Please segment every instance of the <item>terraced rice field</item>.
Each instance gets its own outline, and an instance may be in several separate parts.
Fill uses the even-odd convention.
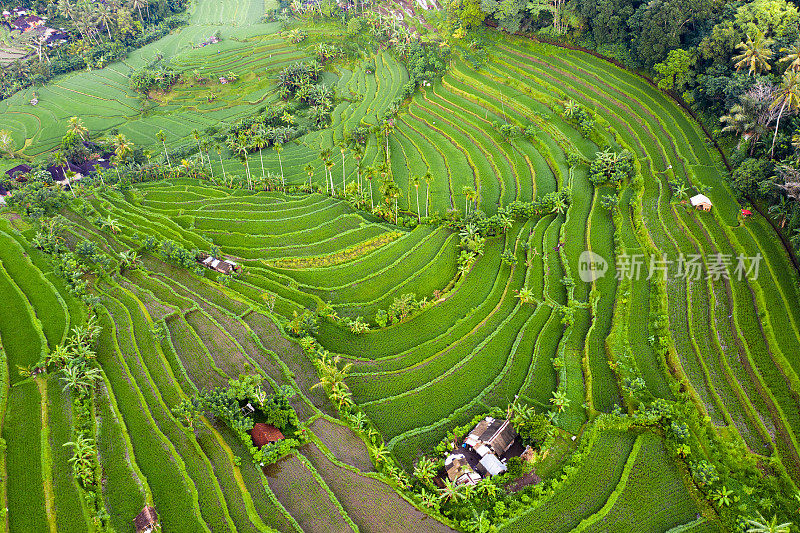
[[[800,476],[800,364],[790,355],[800,353],[800,283],[790,259],[760,214],[741,224],[735,199],[723,180],[724,164],[699,127],[680,108],[639,77],[585,54],[510,37],[497,40],[484,67],[477,71],[456,56],[442,79],[417,91],[397,117],[389,142],[391,172],[402,193],[398,206],[408,214],[417,212],[413,178],[431,172],[429,210],[441,212],[464,206],[464,186],[476,189],[480,208],[491,216],[501,207],[568,188],[571,200],[568,210],[516,222],[505,234],[487,239],[484,253],[465,276],[458,276],[459,235],[446,227],[399,228],[327,195],[222,189],[197,180],[174,179],[93,195],[84,212],[67,211],[69,239],[89,239],[111,253],[138,247],[142,238],[169,239],[191,250],[215,246],[245,267],[242,275],[223,285],[215,274],[196,275],[144,253],[143,267],[94,282],[101,333],[97,358],[104,375],[95,392],[94,417],[103,486],[98,490],[115,530],[124,532],[145,502],[156,505],[165,531],[399,531],[446,531],[452,528],[416,507],[374,469],[366,444],[340,421],[317,381],[315,365],[276,323],[329,304],[339,316],[372,320],[403,294],[440,299],[408,320],[356,336],[343,323],[321,320],[316,337],[320,345],[353,366],[346,381],[358,406],[380,432],[394,458],[408,470],[453,428],[518,397],[541,413],[550,410],[553,393],[564,393],[570,402],[553,420],[583,446],[583,463],[566,477],[559,489],[501,527],[507,531],[621,531],[720,531],[712,510],[696,500],[688,476],[653,433],[584,430],[587,422],[624,404],[624,377],[616,365],[627,353],[650,398],[674,399],[680,383],[712,425],[738,433],[752,453],[778,457],[796,483]],[[31,156],[54,148],[67,118],[77,113],[94,133],[114,128],[156,153],[155,132],[163,128],[171,145],[183,142],[191,130],[223,125],[275,100],[274,72],[307,55],[277,35],[277,25],[256,23],[264,8],[263,2],[197,0],[191,7],[191,25],[99,71],[68,75],[39,90],[41,103],[33,109],[24,92],[0,103],[0,128],[12,131],[18,144],[31,139]],[[0,218],[0,335],[6,364],[0,365],[4,484],[9,531],[93,531],[90,512],[71,474],[65,444],[75,436],[70,399],[56,378],[24,378],[17,372],[59,345],[88,312],[68,291],[45,256],[29,244],[36,231],[17,217]],[[264,470],[254,466],[233,433],[213,419],[202,419],[191,432],[169,410],[186,397],[251,371],[262,373],[272,387],[286,385],[297,391],[292,404],[309,427],[310,442]],[[318,153],[358,124],[376,125],[409,77],[403,65],[386,50],[370,60],[338,65],[323,75],[340,96],[329,127],[287,144],[282,163],[289,184],[306,183],[309,162],[319,185],[325,174]],[[762,256],[759,279],[617,279],[613,274],[616,252],[654,257],[700,254],[707,270],[716,254]],[[585,165],[569,168],[568,152],[590,159],[607,145],[633,152],[643,185],[624,184],[616,219],[599,201],[611,188],[592,186]],[[130,72],[148,63],[158,49],[180,70],[201,69],[214,86],[187,83],[144,111],[126,83]],[[708,186],[715,210],[700,214],[673,203],[667,182],[676,175],[696,187]],[[561,116],[560,108],[570,98],[602,117],[590,141]],[[589,284],[579,280],[579,256],[588,249],[609,260],[611,273]],[[492,122],[538,126],[532,138],[503,139]],[[379,164],[386,146],[374,135],[367,144],[364,165]],[[91,221],[97,216],[116,218],[122,228],[118,236],[98,229]],[[657,348],[658,314],[667,314],[666,357]],[[338,159],[333,178],[356,179],[355,164]],[[237,84],[218,88],[213,80],[232,70],[241,77]],[[224,39],[218,46],[191,48],[219,29]],[[244,173],[239,161],[225,160],[227,173]],[[572,324],[562,323],[562,308],[575,308]],[[267,168],[277,173],[276,156],[264,153]],[[533,303],[522,303],[515,294],[527,287]],[[514,255],[515,265],[501,260],[503,253]]]

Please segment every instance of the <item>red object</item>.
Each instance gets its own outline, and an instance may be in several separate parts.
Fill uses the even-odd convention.
[[[258,449],[268,444],[273,443],[283,439],[284,436],[279,429],[271,425],[263,423],[256,423],[250,432],[253,443]]]
[[[750,210],[746,209],[742,209],[741,212],[742,215],[747,216],[751,216],[752,214],[752,212]]]

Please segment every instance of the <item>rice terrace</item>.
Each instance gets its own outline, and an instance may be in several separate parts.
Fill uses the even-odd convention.
[[[139,532],[778,532],[800,531],[800,16],[793,0],[215,0],[0,0],[0,530],[14,533]]]

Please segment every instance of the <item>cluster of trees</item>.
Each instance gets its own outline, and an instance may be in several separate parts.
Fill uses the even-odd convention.
[[[592,183],[596,185],[600,185],[608,183],[618,187],[634,176],[633,155],[625,149],[618,153],[608,148],[601,152],[597,152],[596,157],[590,165],[589,174],[589,178]]]
[[[5,98],[24,88],[45,83],[55,75],[88,68],[101,68],[110,62],[124,58],[130,51],[161,38],[174,28],[186,23],[181,14],[187,8],[188,0],[109,0],[102,2],[60,0],[53,2],[35,0],[15,2],[6,8],[23,7],[48,18],[48,25],[66,29],[71,36],[68,43],[51,50],[43,34],[36,32],[31,32],[22,37],[25,47],[32,51],[32,55],[0,68],[0,98]],[[10,41],[8,35],[3,39]]]
[[[131,74],[129,83],[131,88],[138,93],[146,95],[152,90],[159,90],[166,93],[180,78],[181,74],[173,69],[161,66],[156,68],[143,68]]]
[[[243,375],[236,379],[230,379],[227,387],[216,387],[210,391],[204,390],[184,400],[172,410],[190,429],[194,428],[195,421],[206,413],[211,413],[218,419],[226,423],[237,435],[242,443],[250,450],[253,462],[262,466],[273,463],[303,442],[303,431],[295,410],[291,407],[290,402],[295,393],[292,389],[285,387],[275,388],[272,394],[268,394],[262,387],[264,377],[260,375]],[[285,438],[277,442],[265,445],[261,448],[255,447],[249,433],[257,421],[273,425],[281,431]],[[253,411],[246,408],[249,404]]]

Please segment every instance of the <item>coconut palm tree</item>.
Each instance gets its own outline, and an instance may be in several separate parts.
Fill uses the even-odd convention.
[[[421,218],[421,212],[419,200],[419,187],[422,179],[418,176],[414,176],[412,179],[412,185],[415,187],[418,216],[418,222]]]
[[[757,518],[753,518],[747,519],[747,524],[749,527],[746,533],[790,533],[790,530],[792,523],[788,522],[778,524],[776,515],[769,521],[763,517],[761,513],[757,511]]]
[[[54,164],[60,167],[64,170],[64,174],[67,180],[67,184],[69,187],[72,194],[73,198],[75,198],[75,194],[74,190],[72,186],[72,181],[68,175],[69,169],[68,170],[69,162],[66,157],[62,151],[57,151],[54,155]]]
[[[273,148],[276,153],[278,157],[279,162],[280,174],[283,190],[285,193],[286,191],[284,173],[283,171],[281,154],[283,150],[283,144],[277,141],[273,146]]]
[[[309,187],[309,191],[312,191],[312,178],[314,174],[314,166],[309,163],[304,167],[304,171],[307,173],[309,181],[308,183]]]
[[[221,158],[222,147],[219,143],[215,143],[214,146],[215,149],[218,154],[219,159],[221,166],[223,174],[223,180],[227,181],[227,177],[222,157]]]
[[[426,219],[428,216],[428,212],[430,193],[429,189],[432,182],[432,176],[430,172],[426,172],[423,178],[426,184]]]
[[[374,211],[374,201],[372,185],[372,181],[374,177],[376,172],[375,168],[371,166],[367,166],[365,170],[365,176],[369,182],[369,191],[371,207],[370,206],[371,211]]]
[[[469,216],[469,205],[470,201],[474,201],[477,196],[476,190],[471,187],[465,186],[461,189],[465,197],[465,217]]]
[[[788,48],[784,47],[780,48],[780,52],[789,52],[781,58],[778,62],[781,63],[789,63],[788,69],[797,71],[800,70],[800,39]]]
[[[346,147],[343,143],[339,147],[342,158],[342,187],[343,195],[346,188],[345,164],[345,162]]]
[[[770,47],[775,41],[766,37],[762,30],[756,30],[748,36],[746,41],[738,44],[736,48],[742,50],[742,53],[732,58],[737,72],[747,67],[749,75],[751,75],[772,70],[769,61],[772,57],[773,53]]]
[[[200,144],[201,133],[197,129],[193,129],[191,133],[192,137],[195,141],[197,145],[199,156],[200,154],[201,160],[201,164],[203,164],[204,163],[203,154]]]
[[[96,5],[96,9],[95,14],[97,22],[102,23],[105,27],[108,34],[109,40],[112,40],[110,29],[112,23],[115,19],[114,13],[112,9],[108,5],[100,3]]]
[[[69,119],[67,130],[68,132],[73,134],[83,140],[86,140],[88,135],[88,129],[84,126],[82,122],[77,116],[74,116]]]
[[[777,138],[777,134],[781,119],[784,113],[787,112],[791,115],[795,114],[800,108],[800,72],[792,70],[788,70],[784,73],[781,85],[776,93],[771,106],[772,109],[778,109],[778,113],[773,138],[770,154],[773,158],[775,143]]]
[[[259,125],[256,129],[253,139],[254,145],[258,148],[259,152],[260,162],[262,173],[262,180],[266,179],[265,178],[265,171],[263,161],[263,150],[268,144],[268,140],[266,135],[266,131],[263,125]]]
[[[166,160],[168,164],[168,166],[172,171],[172,166],[170,161],[169,156],[165,142],[166,136],[163,130],[160,130],[156,133],[156,137],[159,142],[161,142],[164,149],[165,155]]]
[[[389,158],[389,138],[390,134],[394,132],[394,123],[393,119],[389,119],[383,122],[382,131],[385,137],[385,160],[388,164]]]
[[[568,205],[565,199],[560,196],[556,201],[551,211],[560,215],[565,213],[568,208]]]
[[[325,162],[326,171],[330,179],[331,195],[333,197],[335,193],[335,189],[332,174],[332,170],[334,163],[332,159],[327,159]],[[344,194],[344,191],[341,192]]]
[[[246,142],[246,137],[241,133],[238,138],[234,141],[233,145],[233,149],[237,154],[244,162],[246,167],[246,174],[248,182],[248,188],[252,191],[252,184],[251,175],[249,167],[249,150],[248,146]]]
[[[149,7],[149,2],[146,0],[130,0],[130,8],[138,10],[140,20],[143,24],[143,19],[141,11],[142,7]]]

